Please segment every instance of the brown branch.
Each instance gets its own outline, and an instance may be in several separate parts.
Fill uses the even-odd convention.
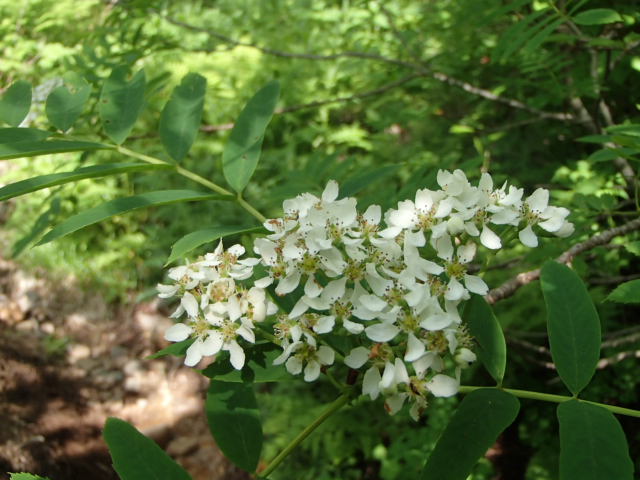
[[[556,261],[560,263],[568,264],[578,255],[593,248],[607,244],[614,238],[640,229],[640,217],[623,225],[605,231],[583,242],[576,244],[559,256]],[[519,274],[499,287],[492,290],[484,297],[490,305],[511,296],[520,288],[536,280],[540,277],[540,269],[530,270]]]
[[[446,84],[454,86],[472,94],[488,100],[504,104],[513,108],[524,110],[546,119],[576,122],[575,116],[569,113],[549,112],[531,107],[518,100],[498,95],[488,90],[473,85],[440,72],[434,71],[423,65],[418,64],[367,52],[348,51],[325,55],[307,52],[303,53],[290,52],[261,46],[253,43],[239,41],[210,29],[189,24],[161,14],[156,11],[159,16],[171,24],[193,31],[206,34],[232,46],[243,47],[255,49],[265,54],[279,57],[321,61],[334,60],[340,58],[353,58],[373,60],[404,67],[413,70],[417,76],[429,77]]]

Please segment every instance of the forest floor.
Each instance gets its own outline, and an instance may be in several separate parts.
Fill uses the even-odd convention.
[[[206,383],[204,377],[183,366],[181,360],[172,357],[150,360],[144,358],[167,345],[162,334],[171,323],[157,302],[125,305],[110,305],[101,296],[81,290],[71,281],[51,281],[42,276],[27,274],[14,263],[0,258],[0,480],[9,479],[8,472],[28,472],[45,476],[53,480],[74,480],[85,478],[96,480],[118,479],[101,434],[106,417],[117,417],[128,421],[154,440],[191,473],[194,480],[239,480],[251,478],[228,463],[216,447],[208,430],[203,404]]]

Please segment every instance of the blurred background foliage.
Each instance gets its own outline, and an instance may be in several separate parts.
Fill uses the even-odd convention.
[[[34,104],[24,125],[49,129],[43,113],[46,96],[66,72],[77,72],[93,86],[92,98],[70,135],[101,140],[97,107],[100,86],[113,67],[125,63],[147,74],[146,106],[126,145],[137,151],[168,159],[157,136],[159,115],[173,88],[187,72],[197,72],[208,79],[202,128],[184,166],[222,185],[221,153],[232,123],[248,98],[271,78],[281,81],[279,110],[266,132],[261,163],[244,196],[268,216],[278,215],[281,201],[303,191],[319,192],[328,179],[338,179],[345,195],[358,195],[361,207],[377,202],[387,209],[400,199],[411,198],[417,188],[434,187],[436,170],[460,168],[477,180],[483,167],[491,172],[498,185],[507,180],[530,190],[540,185],[551,189],[555,203],[570,208],[577,231],[571,238],[549,242],[530,252],[518,247],[501,252],[487,278],[494,287],[519,272],[534,268],[577,242],[638,216],[638,182],[640,67],[639,1],[459,0],[455,1],[273,0],[149,1],[0,0],[0,90],[21,78],[34,84]],[[194,187],[185,179],[154,172],[90,180],[38,192],[0,205],[4,256],[16,255],[26,268],[45,267],[50,275],[70,275],[116,302],[152,294],[172,244],[188,232],[211,225],[254,223],[246,213],[229,204],[182,204],[118,217],[39,248],[29,248],[52,223],[103,201],[152,189]],[[366,403],[332,418],[272,477],[328,479],[416,479],[420,465],[444,424],[454,401],[437,400],[417,426],[403,413],[394,418],[379,414],[381,405]],[[637,310],[603,301],[616,284],[638,276],[640,241],[632,235],[582,254],[572,265],[589,285],[602,319],[605,338],[601,368],[584,397],[640,408],[636,361],[640,347]],[[539,287],[533,283],[495,306],[509,341],[508,386],[565,394],[549,362]],[[529,402],[500,445],[510,466],[486,460],[477,466],[474,478],[554,479],[557,471],[557,435],[552,407]],[[331,398],[330,386],[287,383],[269,387],[263,396],[269,458]],[[104,151],[12,161],[3,172],[2,183],[90,164],[124,160],[116,152]],[[634,458],[640,458],[640,430],[622,417]],[[607,21],[591,21],[580,13],[595,9],[615,9]],[[488,376],[480,368],[470,374],[469,384],[488,382]]]

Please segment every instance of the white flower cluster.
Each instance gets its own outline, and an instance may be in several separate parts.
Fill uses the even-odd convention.
[[[255,343],[254,322],[261,322],[276,311],[275,305],[268,301],[264,290],[255,286],[246,290],[235,282],[253,276],[253,267],[258,263],[258,259],[238,259],[245,251],[244,247],[235,244],[225,252],[221,241],[215,251],[207,254],[201,261],[170,269],[169,276],[175,283],[167,285],[158,284],[159,298],[168,298],[176,296],[180,298],[180,303],[172,318],[180,318],[186,313],[187,319],[170,327],[165,334],[165,338],[170,341],[179,342],[191,337],[195,339],[186,352],[185,365],[194,366],[205,356],[215,355],[222,350],[229,351],[231,363],[235,369],[239,370],[244,366],[245,360],[244,350],[238,341],[239,337],[250,343]]]
[[[511,186],[494,189],[490,175],[483,174],[478,185],[473,187],[461,170],[437,172],[440,190],[418,190],[414,200],[403,201],[383,215],[379,206],[372,205],[362,214],[358,213],[355,198],[338,198],[338,184],[330,180],[320,198],[306,192],[283,203],[284,216],[264,223],[271,234],[255,240],[253,249],[260,259],[237,260],[242,247],[236,246],[224,254],[220,248],[201,262],[172,270],[170,276],[179,283],[172,287],[160,286],[161,296],[181,295],[177,316],[187,311],[191,323],[174,325],[166,334],[170,341],[196,336],[186,363],[193,364],[202,356],[229,349],[234,367],[241,368],[244,358],[235,336],[253,341],[252,322],[261,320],[268,310],[263,290],[273,284],[277,295],[295,294],[297,300],[291,311],[279,314],[272,330],[284,350],[273,364],[284,364],[292,375],[303,373],[305,381],[315,381],[323,369],[333,364],[337,355],[334,348],[336,336],[347,336],[349,345],[344,357],[345,366],[362,372],[362,393],[374,399],[383,395],[388,412],[395,413],[409,400],[411,415],[416,419],[427,405],[427,396],[448,397],[458,392],[461,370],[475,360],[470,339],[461,323],[458,306],[472,294],[485,295],[489,289],[481,277],[467,273],[479,245],[495,251],[503,245],[495,229],[516,228],[522,243],[533,248],[538,242],[534,226],[563,237],[573,232],[573,225],[566,220],[569,210],[548,205],[548,191],[539,189],[523,200],[523,190]],[[257,279],[250,291],[237,295],[230,285],[233,279],[247,276],[258,261],[266,268],[267,276]],[[256,319],[257,303],[262,314]],[[248,308],[254,316],[244,315]]]

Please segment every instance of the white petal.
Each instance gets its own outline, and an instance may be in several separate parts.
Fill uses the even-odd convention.
[[[395,415],[403,406],[404,402],[408,395],[407,393],[401,393],[386,397],[385,404],[390,415]]]
[[[193,332],[193,328],[181,323],[177,323],[166,330],[164,337],[166,340],[174,342],[179,342],[184,340],[188,338],[191,333]]]
[[[322,198],[323,202],[329,203],[335,201],[338,195],[339,191],[338,183],[334,180],[329,180],[322,194]]]
[[[199,310],[198,302],[192,294],[188,292],[185,292],[181,300],[181,305],[185,310],[189,316],[189,317],[194,318],[198,316]]]
[[[363,379],[363,389],[362,391],[363,395],[369,395],[372,400],[374,400],[378,397],[379,393],[379,384],[381,380],[381,376],[378,369],[375,367],[370,367],[365,373]]]
[[[322,345],[317,349],[316,355],[318,359],[322,365],[332,365],[335,358],[335,354],[334,350],[327,346]]]
[[[403,360],[410,362],[414,362],[424,354],[426,348],[423,342],[416,337],[413,333],[409,333],[408,340],[407,349]]]
[[[476,244],[472,242],[471,242],[459,247],[457,251],[458,261],[463,264],[466,264],[472,261],[476,253]]]
[[[449,397],[455,395],[458,391],[459,386],[459,382],[455,379],[446,375],[440,374],[436,374],[427,384],[427,386],[434,396],[439,397]]]
[[[343,325],[344,327],[349,333],[356,334],[356,335],[360,333],[364,330],[364,325],[351,321],[347,319],[343,319]]]
[[[364,220],[369,224],[375,225],[379,224],[381,217],[381,207],[378,205],[370,205],[367,209],[363,215]]]
[[[411,364],[412,365],[416,373],[419,378],[423,378],[426,371],[433,363],[436,356],[433,352],[429,352]]]
[[[527,225],[524,229],[519,232],[519,238],[522,243],[527,247],[534,248],[538,246],[538,241],[537,237],[533,231],[531,225]]]
[[[294,375],[298,375],[302,370],[302,366],[303,366],[302,362],[299,358],[294,356],[294,357],[289,358],[286,363],[286,368],[289,372],[290,373]]]
[[[170,285],[158,284],[156,288],[157,288],[159,298],[168,298],[173,296],[179,290],[179,286],[177,285]]]
[[[339,279],[331,281],[327,284],[322,293],[322,299],[329,303],[333,303],[340,299],[344,295],[345,291],[347,277],[343,277]]]
[[[400,329],[394,325],[390,323],[380,323],[367,327],[365,330],[367,337],[376,342],[386,342],[391,340],[399,333]]]
[[[319,334],[323,334],[331,332],[334,326],[335,322],[335,316],[324,316],[319,318],[316,324],[313,328],[314,331]]]
[[[464,282],[466,287],[470,292],[475,293],[479,295],[486,295],[488,292],[488,287],[483,279],[478,276],[471,275],[465,274],[464,277]]]
[[[385,301],[374,295],[364,295],[358,300],[365,306],[370,310],[378,312],[382,311],[388,305]]]
[[[548,205],[549,195],[549,191],[543,188],[539,188],[533,192],[525,201],[529,205],[530,209],[538,213],[542,213],[546,209]]]
[[[408,373],[406,367],[404,363],[400,358],[396,358],[394,365],[394,383],[397,384],[402,384],[400,383],[409,384],[409,378]]]
[[[318,283],[313,275],[310,275],[305,284],[304,291],[306,296],[310,298],[314,298],[318,296],[322,293],[322,286]]]
[[[202,359],[202,354],[201,350],[202,340],[198,338],[191,346],[187,349],[184,363],[187,366],[194,366]]]
[[[370,351],[366,348],[361,346],[352,349],[350,353],[345,357],[344,362],[347,366],[354,369],[358,369],[368,361],[370,355]]]
[[[480,237],[481,243],[486,247],[490,249],[497,249],[501,248],[501,241],[499,237],[491,230],[485,225],[482,230]]]
[[[250,323],[246,321],[243,320],[243,325],[240,326],[236,331],[236,333],[242,337],[242,338],[251,343],[255,343],[255,335],[254,331],[250,328]]]
[[[268,276],[262,278],[255,281],[254,285],[259,288],[266,288],[273,283],[273,278]]]
[[[465,293],[465,290],[463,286],[459,281],[454,278],[451,278],[445,292],[444,298],[447,300],[458,300],[462,299]]]
[[[221,332],[214,330],[210,330],[207,338],[202,343],[201,348],[201,352],[203,356],[209,356],[214,355],[219,352],[222,347],[223,343],[223,338]]]
[[[236,370],[240,370],[243,368],[245,360],[245,354],[241,346],[234,340],[233,340],[225,345],[225,349],[230,352],[230,361],[232,365]]]
[[[297,318],[308,310],[309,306],[305,301],[305,297],[303,295],[297,302],[288,316],[292,319]]]
[[[293,269],[293,271],[288,273],[288,274],[285,278],[281,279],[278,285],[275,290],[277,295],[284,295],[289,293],[296,289],[299,283],[301,275],[299,271]]]
[[[307,365],[304,371],[304,380],[307,382],[312,382],[316,380],[319,376],[320,372],[320,364],[315,360],[310,360]]]
[[[391,362],[387,361],[385,365],[385,368],[379,383],[379,388],[382,390],[389,388],[394,385],[395,385],[394,381],[395,375],[395,367]]]
[[[238,299],[234,294],[228,299],[227,306],[227,310],[230,320],[233,321],[237,320],[242,314],[241,308]]]

